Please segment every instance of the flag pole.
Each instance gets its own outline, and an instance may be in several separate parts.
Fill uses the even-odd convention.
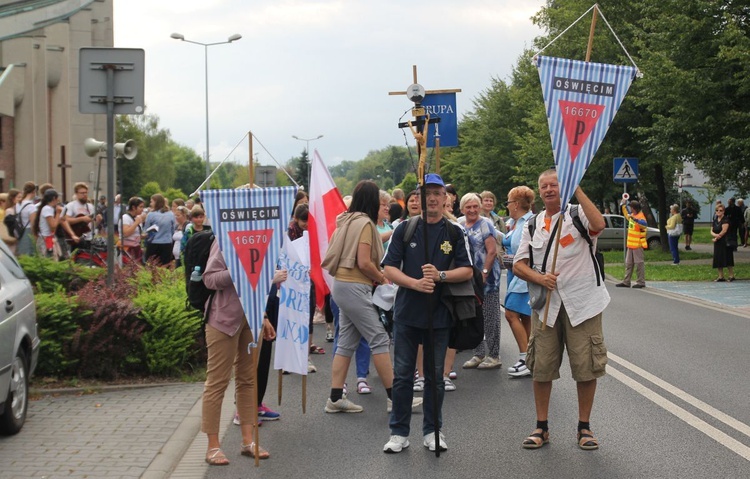
[[[254,413],[253,421],[254,441],[254,450],[255,466],[259,467],[260,463],[259,458],[259,431],[257,415],[258,407],[258,377],[257,373],[261,347],[263,342],[263,330],[261,327],[253,353],[253,373],[255,377],[253,389],[251,395],[252,401],[252,410]]]
[[[283,370],[279,369],[278,372],[278,382],[277,380],[278,386],[277,394],[278,396],[278,405],[281,405],[282,397],[282,392],[283,386],[282,388],[283,378]]]

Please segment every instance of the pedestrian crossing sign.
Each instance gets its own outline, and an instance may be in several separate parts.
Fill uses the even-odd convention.
[[[636,183],[638,180],[638,158],[614,158],[613,169],[613,180],[617,183]]]

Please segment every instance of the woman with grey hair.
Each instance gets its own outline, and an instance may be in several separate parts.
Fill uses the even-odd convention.
[[[500,341],[500,299],[499,295],[500,269],[499,264],[496,258],[497,254],[496,231],[491,221],[480,214],[482,200],[476,193],[468,193],[461,198],[460,207],[463,214],[457,221],[465,228],[474,253],[474,265],[481,270],[484,283],[484,291],[485,297],[483,308],[485,338],[474,351],[474,356],[463,364],[463,369],[496,369],[502,366],[499,353]]]

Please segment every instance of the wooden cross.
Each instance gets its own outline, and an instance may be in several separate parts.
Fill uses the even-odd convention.
[[[421,102],[415,102],[415,106],[412,110],[412,115],[415,120],[404,122],[398,124],[399,128],[409,127],[417,143],[417,149],[420,160],[419,160],[418,180],[422,181],[426,162],[427,146],[427,133],[423,133],[425,124],[435,123],[439,122],[440,118],[430,118],[421,104]],[[463,91],[460,89],[443,89],[439,90],[425,90],[425,95],[433,94],[456,93]],[[436,163],[436,172],[440,173],[439,144],[439,135],[435,139]],[[418,85],[417,66],[413,64],[413,83]],[[395,92],[389,92],[389,95],[406,95],[407,91],[397,91]]]

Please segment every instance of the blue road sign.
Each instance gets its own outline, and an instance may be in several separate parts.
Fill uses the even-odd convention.
[[[613,165],[613,181],[617,183],[637,183],[639,173],[638,166],[638,158],[614,158]]]

